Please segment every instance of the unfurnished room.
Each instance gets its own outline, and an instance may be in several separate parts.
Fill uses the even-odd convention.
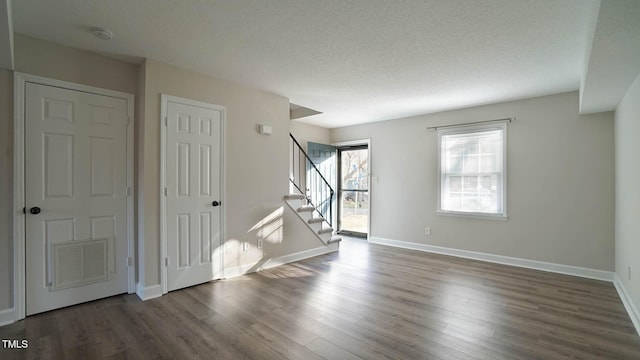
[[[640,359],[640,0],[95,0],[0,0],[0,359]]]

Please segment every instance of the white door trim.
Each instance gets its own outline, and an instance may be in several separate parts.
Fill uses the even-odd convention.
[[[160,254],[161,282],[162,294],[166,294],[168,291],[166,259],[167,259],[167,239],[166,198],[165,194],[166,182],[166,152],[167,110],[169,102],[173,102],[220,111],[222,115],[221,122],[221,141],[220,162],[221,166],[220,173],[221,203],[221,219],[220,228],[221,246],[225,248],[226,237],[225,233],[226,215],[226,200],[225,181],[226,167],[225,156],[226,132],[225,128],[226,116],[226,108],[218,105],[187,99],[165,94],[161,94],[160,139],[161,146],[160,153],[160,190],[159,194],[160,200]],[[224,278],[224,259],[221,260],[222,275]],[[220,253],[224,254],[224,250]]]
[[[365,139],[355,140],[333,143],[330,145],[337,147],[353,146],[362,145],[367,145],[368,167],[368,185],[369,201],[367,207],[368,214],[367,235],[367,240],[371,239],[371,215],[372,191],[371,186],[373,182],[372,179],[372,172],[371,149],[371,141],[370,137]],[[336,215],[335,223],[337,228],[338,221],[337,217],[338,213],[336,210]],[[337,185],[340,180],[341,179],[337,179]],[[337,197],[335,201],[340,201]],[[337,166],[341,166],[338,163]]]
[[[25,257],[25,235],[26,217],[23,211],[25,207],[25,143],[24,139],[25,131],[25,116],[24,112],[25,100],[25,86],[27,82],[96,94],[106,96],[123,99],[127,102],[127,147],[126,151],[127,157],[127,187],[128,191],[127,206],[127,237],[128,257],[134,261],[129,262],[128,273],[128,293],[135,293],[135,278],[134,235],[133,211],[134,207],[133,166],[134,161],[133,150],[134,128],[134,95],[116,91],[89,86],[22,73],[15,71],[14,78],[14,142],[13,205],[14,262],[13,266],[14,276],[14,308],[16,320],[24,319],[26,310]]]

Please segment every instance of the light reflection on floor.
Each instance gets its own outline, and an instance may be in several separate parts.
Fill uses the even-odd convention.
[[[347,266],[358,269],[368,269],[370,265],[369,243],[366,239],[354,238],[342,236],[342,240],[340,244],[339,257],[335,263],[340,265]]]
[[[461,338],[470,341],[480,341],[484,338],[490,338],[494,333],[493,329],[485,327],[482,323],[490,318],[493,312],[491,299],[484,299],[486,295],[478,284],[468,286],[473,280],[453,273],[448,276],[451,281],[439,282],[436,296],[432,296],[425,309],[415,309],[413,314],[388,314],[408,322],[412,317],[421,318],[426,317],[437,323],[442,325],[439,329],[444,334]],[[375,260],[371,258],[370,245],[367,240],[356,238],[343,237],[339,252],[335,258],[327,262],[331,270],[323,276],[324,281],[318,282],[312,298],[322,297],[325,308],[339,313],[345,305],[336,294],[343,293],[345,289],[350,289],[351,298],[355,303],[368,304],[369,290],[374,290],[367,281],[368,274],[376,268]],[[468,303],[468,297],[471,291],[475,298],[485,306],[471,308]],[[417,289],[415,296],[422,299],[415,299],[419,304],[425,298],[420,296],[421,290]],[[402,286],[403,279],[398,278],[398,286]],[[364,313],[361,307],[356,313]],[[413,299],[402,299],[409,302]]]

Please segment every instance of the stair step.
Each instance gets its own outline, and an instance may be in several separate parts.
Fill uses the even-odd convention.
[[[309,219],[308,222],[310,224],[317,223],[321,223],[325,221],[325,219],[321,217],[314,217],[316,218]]]
[[[328,228],[324,228],[318,231],[318,234],[322,234],[334,232],[332,231],[334,230],[330,227],[326,227]]]
[[[316,208],[311,205],[304,205],[297,209],[298,212],[311,212],[315,210],[315,209]]]
[[[305,195],[301,194],[288,194],[284,196],[285,201],[286,200],[303,200],[307,197]]]
[[[327,243],[327,244],[331,244],[341,242],[342,240],[343,239],[339,236],[335,235],[336,236],[332,236],[332,237]]]

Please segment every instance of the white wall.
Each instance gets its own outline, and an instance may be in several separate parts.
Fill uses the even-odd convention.
[[[617,108],[615,114],[615,176],[616,180],[615,207],[616,218],[615,223],[615,271],[636,310],[640,309],[640,74],[634,82]],[[628,267],[631,267],[631,279],[629,279]],[[637,312],[635,316],[640,316]]]
[[[335,142],[366,138],[371,138],[372,175],[380,180],[371,183],[371,236],[376,237],[555,263],[609,271],[614,269],[614,135],[613,112],[584,116],[578,115],[578,92],[568,93],[369,124],[332,129],[331,140]],[[437,139],[435,131],[427,131],[428,126],[462,123],[506,117],[517,118],[508,126],[508,221],[484,220],[436,215],[437,185]],[[426,226],[431,227],[432,236],[424,236]]]

